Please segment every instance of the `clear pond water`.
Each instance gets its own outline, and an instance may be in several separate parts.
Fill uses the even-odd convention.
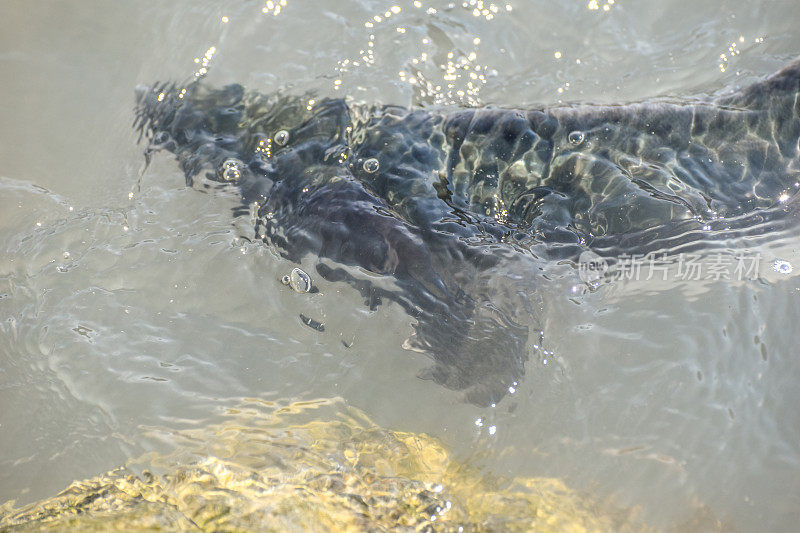
[[[718,93],[741,87],[781,68],[800,54],[800,4],[791,1],[717,2],[550,1],[468,2],[286,1],[273,2],[3,3],[0,42],[0,362],[0,501],[30,502],[53,494],[74,480],[97,475],[147,451],[169,447],[169,440],[144,437],[147,428],[188,428],[205,425],[246,397],[277,401],[339,396],[383,426],[437,436],[459,457],[494,475],[552,476],[625,507],[640,506],[642,519],[658,528],[703,529],[702,515],[742,531],[792,530],[800,517],[800,368],[798,362],[798,238],[786,233],[737,251],[762,259],[757,280],[608,280],[589,292],[572,265],[556,265],[541,288],[543,341],[532,336],[525,380],[495,408],[476,408],[456,393],[415,376],[430,363],[426,356],[402,349],[412,322],[400,308],[389,303],[371,311],[348,286],[321,285],[319,294],[297,294],[279,282],[294,266],[269,247],[243,238],[253,228],[249,217],[232,218],[237,195],[190,190],[171,156],[159,153],[147,168],[133,128],[135,86],[161,80],[186,80],[198,73],[216,85],[236,82],[265,93],[280,89],[349,96],[358,101],[401,104],[534,106],[565,102],[623,102]],[[324,333],[306,326],[299,314],[324,322]]]

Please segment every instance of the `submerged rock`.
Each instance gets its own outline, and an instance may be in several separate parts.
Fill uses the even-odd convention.
[[[344,406],[340,400],[318,400],[283,405],[254,401],[228,411],[223,422],[200,429],[177,432],[163,430],[177,448],[169,455],[151,454],[95,478],[76,482],[56,496],[15,510],[12,502],[0,507],[0,529],[6,531],[51,530],[110,531],[173,530],[226,531],[602,531],[641,531],[646,529],[630,510],[623,510],[571,490],[555,478],[488,479],[481,476],[476,468],[456,462],[440,442],[426,435],[386,430],[375,425],[361,412]],[[132,473],[146,467],[143,474]]]

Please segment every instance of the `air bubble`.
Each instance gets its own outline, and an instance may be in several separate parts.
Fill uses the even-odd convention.
[[[226,169],[223,173],[223,178],[227,181],[236,181],[240,179],[241,175],[238,169],[230,168],[232,169]]]
[[[375,158],[371,158],[364,161],[363,166],[364,171],[368,173],[373,173],[377,172],[380,166],[379,161]]]
[[[284,275],[281,280],[284,285],[288,285],[298,293],[307,293],[311,291],[313,285],[310,276],[302,270],[298,268],[294,268],[289,275]]]
[[[585,137],[584,132],[575,130],[569,133],[568,140],[571,144],[575,145],[579,145],[584,142]]]
[[[273,138],[275,142],[278,146],[285,146],[288,144],[290,136],[288,130],[280,130],[275,133]]]
[[[241,177],[241,169],[244,165],[243,161],[233,158],[229,158],[224,161],[222,165],[221,176],[226,181],[238,181]]]

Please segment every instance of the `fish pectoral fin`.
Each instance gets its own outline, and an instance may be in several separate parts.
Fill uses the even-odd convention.
[[[422,313],[414,327],[415,332],[402,346],[410,350],[427,353],[434,361],[433,365],[419,374],[419,378],[431,380],[452,390],[463,391],[468,402],[485,407],[498,402],[509,392],[509,387],[516,387],[525,374],[524,365],[528,358],[527,350],[528,328],[509,319],[503,312],[486,302],[482,305],[450,313]]]

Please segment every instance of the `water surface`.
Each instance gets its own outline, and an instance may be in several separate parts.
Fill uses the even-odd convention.
[[[163,153],[146,168],[133,128],[134,86],[159,80],[185,80],[199,74],[215,85],[236,82],[263,93],[283,89],[349,96],[358,101],[402,104],[534,106],[562,102],[621,102],[731,91],[779,69],[800,53],[800,7],[794,2],[546,2],[327,2],[139,2],[135,4],[5,2],[1,36],[0,157],[0,500],[32,501],[55,493],[73,480],[96,475],[146,451],[169,447],[169,442],[142,437],[149,426],[183,429],[207,425],[243,398],[278,400],[341,397],[385,427],[432,434],[462,458],[496,475],[548,475],[626,506],[640,506],[643,519],[657,527],[688,527],[697,516],[710,516],[740,530],[788,530],[800,519],[800,368],[794,360],[799,314],[797,277],[763,268],[758,280],[612,281],[588,292],[572,267],[554,268],[542,289],[544,341],[533,334],[526,378],[498,407],[481,409],[416,374],[429,365],[426,356],[401,349],[412,328],[405,312],[389,303],[371,311],[348,286],[327,285],[318,294],[300,295],[284,288],[279,278],[294,267],[266,246],[242,238],[252,227],[250,219],[232,219],[236,195],[188,190],[178,166]],[[745,252],[800,265],[797,239],[785,236]],[[299,313],[325,322],[324,334],[303,325]]]

